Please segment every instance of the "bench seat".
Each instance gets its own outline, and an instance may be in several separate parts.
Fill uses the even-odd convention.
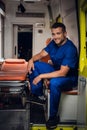
[[[61,92],[68,95],[78,95],[78,91],[77,87],[73,87],[75,88],[72,90],[66,91]],[[50,92],[49,87],[49,80],[45,79],[44,80],[44,85],[48,92]]]

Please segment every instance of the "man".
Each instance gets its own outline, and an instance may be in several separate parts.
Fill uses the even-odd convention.
[[[67,34],[65,25],[61,23],[54,23],[51,28],[52,35],[53,39],[42,51],[34,56],[29,60],[28,67],[29,72],[30,76],[30,79],[31,91],[34,95],[39,96],[43,95],[42,80],[46,78],[50,80],[49,89],[50,87],[50,116],[47,122],[46,123],[47,128],[55,128],[57,125],[59,121],[59,116],[57,116],[58,109],[61,93],[61,91],[66,91],[71,90],[73,86],[77,84],[78,78],[78,55],[77,50],[75,46],[72,42],[72,41],[67,38]],[[53,65],[48,64],[43,62],[37,61],[39,60],[43,57],[47,56],[49,54],[52,61]]]

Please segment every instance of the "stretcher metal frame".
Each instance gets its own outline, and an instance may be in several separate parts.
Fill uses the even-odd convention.
[[[28,63],[23,59],[5,59],[0,65],[0,113],[2,114],[2,118],[6,118],[8,117],[8,122],[6,121],[4,122],[5,119],[4,120],[0,118],[0,129],[2,129],[2,128],[6,130],[6,126],[9,130],[12,130],[14,126],[14,129],[21,129],[21,126],[23,130],[29,130],[29,118],[30,112],[29,107],[29,103],[27,103],[27,95],[26,88],[28,91],[29,81],[27,79],[27,65]],[[9,99],[12,99],[10,98],[15,98],[15,100],[20,98],[20,100],[22,105],[21,109],[20,107],[14,108],[15,105],[17,105],[16,103],[12,105],[14,106],[11,108],[10,107]],[[5,105],[3,104],[6,104],[2,101],[6,101],[7,99],[7,104]],[[17,115],[17,123],[16,120],[16,113]],[[10,117],[11,119],[11,120],[9,119]],[[3,114],[6,113],[5,115]],[[7,116],[5,116],[6,114]]]

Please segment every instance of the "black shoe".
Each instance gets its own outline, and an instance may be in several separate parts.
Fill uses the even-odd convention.
[[[46,103],[46,99],[42,96],[37,96],[33,94],[30,94],[29,98],[28,98],[31,103],[41,104],[45,104]]]
[[[56,128],[58,123],[59,123],[60,119],[58,115],[58,117],[56,116],[54,117],[49,118],[49,119],[46,123],[46,124],[47,129],[55,129]]]

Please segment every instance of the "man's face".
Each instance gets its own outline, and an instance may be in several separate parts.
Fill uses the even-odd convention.
[[[59,28],[52,28],[51,30],[53,39],[57,45],[62,45],[64,42],[66,38],[66,34],[67,35],[65,31],[64,33],[61,27],[57,27]]]

